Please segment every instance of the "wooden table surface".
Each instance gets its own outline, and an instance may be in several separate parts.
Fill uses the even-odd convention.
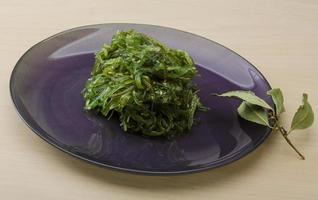
[[[317,114],[318,90],[318,0],[268,0],[264,1],[240,0],[215,1],[209,0],[159,0],[155,1],[143,0],[118,0],[114,1],[102,0],[87,1],[73,0],[58,0],[52,1],[34,0],[22,1],[12,0],[8,1],[0,0],[0,7],[0,163],[0,199],[69,199],[73,200],[86,199],[158,199],[162,200],[175,199],[216,199],[220,200],[231,199],[261,199],[318,200],[318,122],[311,128],[294,134],[291,138],[299,149],[305,154],[307,159],[302,162],[279,135],[273,134],[256,150],[239,161],[218,169],[190,175],[163,177],[144,176],[122,173],[93,166],[63,153],[48,144],[32,133],[17,115],[9,96],[9,78],[12,70],[19,57],[32,45],[53,34],[73,27],[99,23],[124,22],[154,24],[185,30],[214,40],[234,50],[256,65],[274,87],[280,87],[285,92],[287,113],[283,117],[284,124],[289,125],[291,118],[301,101],[301,92],[309,92],[309,99]]]

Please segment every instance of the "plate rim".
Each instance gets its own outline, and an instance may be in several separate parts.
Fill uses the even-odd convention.
[[[74,27],[66,30],[61,31],[46,38],[36,43],[26,50],[18,60],[15,65],[11,73],[9,83],[10,96],[13,104],[18,115],[27,126],[34,133],[49,144],[67,154],[72,156],[76,158],[87,162],[96,166],[118,171],[121,172],[128,172],[141,175],[177,175],[190,174],[200,172],[225,166],[238,160],[243,158],[251,153],[257,149],[268,137],[272,133],[271,129],[267,128],[266,132],[262,138],[260,138],[258,142],[254,144],[253,148],[248,149],[244,154],[239,155],[241,151],[238,151],[232,155],[226,156],[220,159],[215,163],[214,162],[210,163],[206,166],[194,169],[183,170],[173,171],[155,171],[134,169],[122,167],[115,166],[98,162],[85,157],[67,150],[55,142],[44,135],[47,135],[46,131],[43,130],[44,133],[35,129],[32,125],[32,123],[23,116],[23,112],[24,113],[16,101],[13,90],[14,78],[18,67],[26,55],[35,48],[49,40],[63,34],[77,30],[93,27],[99,27],[115,25],[122,25],[151,26],[151,27],[168,29],[192,35],[192,36],[200,38],[216,44],[235,54],[248,63],[264,78],[264,82],[267,84],[269,89],[273,89],[266,78],[258,68],[253,64],[238,53],[231,49],[215,41],[197,34],[174,28],[165,26],[151,24],[135,23],[99,23],[97,24],[92,24]]]

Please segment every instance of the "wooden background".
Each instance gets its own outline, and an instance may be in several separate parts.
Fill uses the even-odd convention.
[[[317,114],[318,90],[318,0],[229,0],[225,1],[199,0],[159,0],[155,1],[145,0],[94,0],[90,1],[70,0],[56,0],[52,1],[36,0],[21,1],[11,0],[0,0],[0,157],[0,199],[95,199],[158,199],[162,200],[177,199],[187,200],[200,199],[243,199],[261,199],[318,200],[318,122],[310,129],[296,133],[291,138],[295,144],[307,157],[307,161],[301,161],[285,142],[280,135],[273,134],[255,151],[246,157],[232,164],[218,169],[190,175],[165,177],[144,176],[121,173],[96,167],[69,156],[52,147],[32,133],[17,115],[9,96],[9,80],[10,74],[19,57],[32,45],[53,34],[73,27],[96,23],[125,22],[155,24],[185,30],[214,40],[236,51],[257,66],[273,86],[282,88],[286,96],[286,107],[288,111],[283,117],[284,124],[289,125],[291,118],[301,101],[301,92],[308,92],[310,101]]]

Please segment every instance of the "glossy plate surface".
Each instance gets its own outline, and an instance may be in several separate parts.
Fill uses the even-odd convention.
[[[49,38],[35,45],[22,56],[13,70],[10,82],[11,95],[18,112],[26,123],[35,133],[48,142],[63,151],[77,157],[98,165],[126,171],[153,174],[175,174],[199,171],[218,167],[239,159],[254,149],[265,140],[271,131],[260,125],[256,125],[243,120],[238,117],[236,110],[240,102],[210,95],[212,93],[220,93],[231,90],[251,90],[264,99],[271,105],[273,104],[265,92],[271,88],[264,77],[254,66],[234,52],[212,41],[193,34],[169,28],[150,25],[130,24],[102,24],[81,27],[65,31]],[[83,110],[84,103],[81,93],[85,82],[88,78],[94,62],[94,52],[98,51],[104,43],[110,43],[113,35],[119,30],[127,30],[134,29],[149,35],[168,45],[169,47],[185,50],[191,55],[198,68],[200,75],[194,79],[200,91],[199,95],[204,105],[211,109],[207,112],[198,112],[196,116],[200,121],[189,133],[170,140],[147,138],[123,132],[116,117],[109,120],[93,113],[88,113]]]

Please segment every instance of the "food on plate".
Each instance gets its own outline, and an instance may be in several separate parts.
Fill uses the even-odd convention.
[[[142,33],[137,32],[133,30],[127,31],[118,31],[113,37],[110,45],[105,44],[100,51],[95,54],[95,63],[91,73],[91,77],[87,80],[83,93],[86,110],[96,110],[106,117],[110,118],[115,111],[118,115],[120,120],[120,124],[124,131],[150,136],[172,136],[186,132],[192,127],[194,120],[194,115],[197,109],[204,109],[197,94],[197,90],[192,81],[193,77],[198,73],[191,57],[184,51],[172,49],[168,47],[156,40]]]

